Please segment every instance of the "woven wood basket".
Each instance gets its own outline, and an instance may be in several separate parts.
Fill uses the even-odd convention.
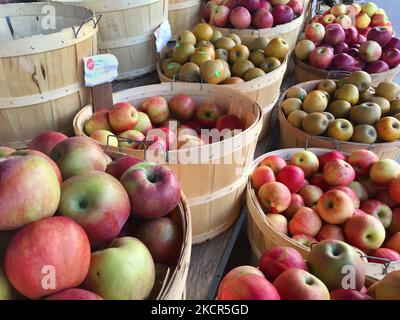
[[[201,0],[169,0],[169,13],[168,15],[172,33],[173,36],[178,34],[181,30],[192,30],[195,25],[199,21],[200,9],[202,2]]]

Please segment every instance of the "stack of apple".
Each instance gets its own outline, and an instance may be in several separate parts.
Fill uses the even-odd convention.
[[[181,193],[179,181],[173,171],[165,167],[143,162],[131,157],[122,158],[111,162],[95,141],[84,137],[69,138],[58,132],[46,132],[33,139],[28,150],[18,151],[4,147],[0,149],[0,300],[18,298],[59,300],[144,299],[158,293],[155,285],[156,271],[175,267],[179,258],[182,241],[180,218],[176,210]]]
[[[217,27],[226,28],[246,29],[252,27],[256,29],[263,29],[291,22],[303,13],[303,0],[209,0],[202,9],[202,18],[207,22]]]
[[[177,37],[177,43],[174,48],[167,51],[165,58],[161,63],[161,70],[166,77],[184,82],[202,82],[213,84],[228,84],[241,83],[258,78],[278,68],[288,55],[289,51],[289,47],[286,41],[280,38],[275,38],[270,41],[263,37],[258,38],[254,40],[247,46],[243,45],[239,36],[235,34],[230,34],[223,37],[220,31],[215,31],[209,24],[203,23],[198,23],[192,31],[184,30]]]
[[[295,51],[296,58],[309,64],[317,69],[350,71],[359,70],[364,70],[371,74],[381,73],[396,67],[400,64],[400,39],[394,36],[393,29],[385,14],[382,10],[377,8],[375,4],[370,2],[362,5],[354,4],[347,8],[344,4],[337,4],[327,15],[315,17],[312,23],[307,26],[305,30],[305,39],[300,41],[296,46]],[[351,17],[356,13],[355,28],[352,24]],[[348,15],[342,13],[347,11]]]
[[[392,142],[400,139],[400,100],[398,96],[400,89],[399,85],[393,82],[382,82],[375,88],[370,88],[371,78],[369,74],[363,71],[355,71],[347,78],[338,82],[331,80],[322,80],[315,89],[307,93],[302,87],[293,87],[287,92],[286,99],[282,103],[281,108],[289,123],[293,126],[300,129],[309,134],[317,136],[324,135],[340,141],[351,141],[359,143],[370,144],[378,142]]]
[[[88,135],[102,145],[132,149],[143,149],[146,145],[148,150],[159,150],[163,151],[189,148],[202,146],[209,143],[218,142],[222,139],[245,129],[243,121],[234,114],[223,114],[223,110],[215,102],[205,101],[197,105],[191,96],[180,94],[174,96],[168,101],[162,96],[149,97],[142,101],[139,109],[128,103],[124,102],[115,104],[111,110],[103,109],[96,111],[85,123],[84,128]],[[210,141],[210,131],[215,128],[219,133],[218,140],[214,139]]]
[[[344,242],[336,240],[325,240],[312,247],[311,251],[306,261],[296,249],[289,247],[274,247],[264,253],[260,259],[258,268],[251,266],[240,266],[230,271],[224,278],[220,284],[217,299],[222,300],[375,300],[400,300],[400,271],[391,272],[380,281],[375,283],[367,289],[365,281],[366,276],[365,269],[365,262],[353,248]]]
[[[288,162],[276,155],[266,156],[252,174],[252,183],[259,201],[267,217],[276,228],[285,236],[290,236],[294,240],[308,247],[326,239],[345,241],[364,252],[374,256],[400,261],[400,166],[396,161],[388,159],[380,160],[373,152],[366,150],[359,150],[354,152],[347,157],[342,153],[335,151],[324,153],[318,156],[311,151],[302,150],[293,153]]]

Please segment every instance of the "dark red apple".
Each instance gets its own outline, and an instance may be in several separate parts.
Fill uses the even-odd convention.
[[[272,14],[274,18],[275,25],[278,25],[287,23],[291,22],[294,18],[294,13],[292,9],[292,8],[287,5],[283,4],[279,4],[274,6],[272,10]]]
[[[240,0],[240,5],[244,7],[251,13],[255,12],[258,8],[259,9],[261,4],[260,0]]]
[[[396,37],[392,37],[390,41],[389,41],[387,45],[386,43],[385,49],[388,48],[396,48],[400,50],[400,38]]]
[[[215,126],[217,130],[222,131],[226,129],[231,130],[244,130],[244,125],[240,118],[234,115],[226,115],[219,117],[217,121]]]
[[[293,11],[296,16],[301,15],[303,12],[303,1],[297,0],[290,0],[287,5],[291,7]]]
[[[358,43],[357,42],[358,30],[354,27],[353,26],[346,30],[345,31],[346,36],[345,38],[345,42],[350,45]]]
[[[240,6],[233,9],[230,14],[229,20],[232,25],[237,29],[244,29],[248,28],[251,24],[251,15],[249,11],[244,7]]]
[[[392,37],[390,31],[385,28],[381,27],[374,27],[369,31],[367,36],[367,40],[371,40],[376,42],[382,46],[384,46],[388,44]]]
[[[367,37],[372,28],[368,27],[367,28],[359,29],[358,28],[358,32],[359,34],[365,36],[363,37]]]
[[[364,36],[360,34],[358,34],[357,39],[357,44],[361,45],[362,44],[367,41],[367,38]]]
[[[347,51],[348,49],[349,51],[349,47],[347,43],[345,42],[342,42],[338,43],[338,44],[334,46],[334,52],[337,54],[343,53]]]
[[[339,70],[343,70],[344,68],[353,67],[355,64],[355,59],[351,56],[346,53],[341,53],[334,56],[334,64],[335,68]]]
[[[370,74],[372,74],[384,72],[388,71],[390,69],[388,64],[384,61],[382,60],[378,60],[371,63],[367,66],[367,72]]]
[[[141,162],[143,161],[139,159],[131,156],[125,156],[123,157],[115,160],[108,164],[106,171],[109,174],[113,176],[117,179],[120,180],[121,176],[131,167],[136,164]]]
[[[267,0],[260,0],[260,9],[265,9],[269,11],[271,11],[272,10],[272,6],[270,2]]]
[[[345,42],[346,35],[344,30],[340,24],[334,23],[327,26],[325,35],[324,42],[330,45],[334,46],[341,42]]]
[[[389,67],[389,68],[393,68],[397,66],[400,62],[400,50],[396,48],[388,48],[387,50],[386,48],[382,54],[381,59],[387,63]]]
[[[274,19],[272,13],[264,9],[257,9],[253,15],[252,20],[252,24],[254,28],[258,29],[271,28],[274,24]]]
[[[344,52],[346,53],[354,58],[358,58],[360,57],[359,50],[356,48],[350,48]]]

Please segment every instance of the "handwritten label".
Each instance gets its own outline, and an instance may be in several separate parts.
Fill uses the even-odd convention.
[[[104,54],[88,57],[84,57],[85,86],[90,87],[113,81],[118,75],[118,60],[114,55],[110,54]]]
[[[156,42],[157,52],[161,52],[162,48],[165,47],[172,36],[171,29],[170,25],[168,21],[164,21],[160,26],[154,33],[156,40]]]

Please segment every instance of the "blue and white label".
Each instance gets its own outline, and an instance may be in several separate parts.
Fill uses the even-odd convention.
[[[91,87],[105,83],[110,82],[117,78],[118,74],[118,60],[114,55],[110,54],[102,54],[89,57],[84,57],[84,63],[85,85],[87,87]]]

